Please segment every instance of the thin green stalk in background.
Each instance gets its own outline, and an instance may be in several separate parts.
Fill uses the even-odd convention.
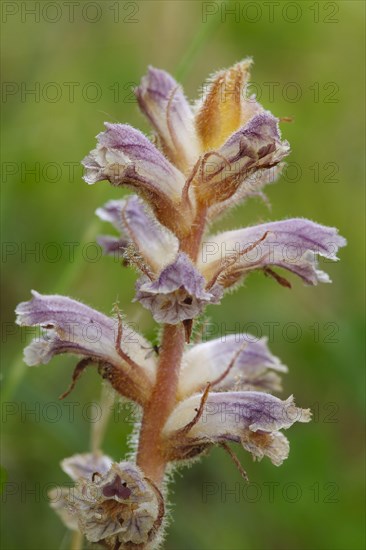
[[[83,540],[84,538],[81,532],[79,531],[73,531],[71,543],[70,548],[70,550],[81,550],[83,547]]]
[[[195,58],[199,52],[199,50],[217,29],[220,22],[219,11],[218,12],[209,18],[211,19],[205,23],[202,22],[200,28],[195,36],[186,52],[183,56],[175,72],[175,77],[178,82],[182,82],[192,66]]]
[[[103,384],[101,392],[100,401],[101,415],[99,419],[95,422],[91,424],[91,429],[90,442],[91,452],[96,453],[102,449],[102,445],[105,434],[111,414],[113,409],[113,405],[115,400],[115,392],[109,387],[105,384]]]

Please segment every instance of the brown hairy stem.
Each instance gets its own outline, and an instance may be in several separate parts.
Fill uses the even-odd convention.
[[[193,262],[196,262],[198,257],[201,242],[204,232],[207,220],[207,206],[201,206],[192,225],[191,231],[181,242],[181,251],[186,253],[190,257]]]
[[[149,401],[145,406],[141,425],[137,455],[137,464],[158,488],[163,480],[167,459],[161,436],[164,426],[176,403],[177,390],[182,359],[187,332],[187,328],[182,322],[177,325],[164,325],[161,345],[159,349],[159,358],[155,383]],[[180,244],[181,251],[185,252],[195,262],[197,258],[207,218],[207,208],[202,205],[199,209],[190,234],[182,240]]]
[[[141,427],[137,459],[137,464],[144,472],[158,487],[161,483],[164,475],[166,460],[161,444],[161,433],[166,421],[176,402],[176,395],[180,366],[184,348],[185,334],[183,326],[179,325],[164,325],[162,343],[160,349],[156,380],[151,397],[145,408]]]

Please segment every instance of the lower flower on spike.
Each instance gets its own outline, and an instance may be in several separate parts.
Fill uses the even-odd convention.
[[[72,490],[66,489],[53,489],[50,493],[51,505],[69,528],[81,531],[90,542],[97,543],[105,543],[110,548],[149,548],[149,544],[157,538],[164,516],[164,500],[160,491],[143,473],[136,465],[130,462],[113,463],[110,458],[99,454],[81,454],[66,459],[61,463],[63,470],[77,483]]]
[[[206,390],[205,394],[196,394],[180,402],[173,411],[166,424],[163,433],[166,439],[167,452],[173,460],[183,459],[200,453],[206,448],[216,444],[232,442],[238,442],[258,460],[267,455],[275,466],[279,466],[288,457],[289,447],[288,439],[278,430],[290,428],[295,422],[309,422],[311,418],[310,409],[301,409],[296,407],[292,396],[285,401],[266,393],[252,391],[236,392],[214,392],[210,393]]]

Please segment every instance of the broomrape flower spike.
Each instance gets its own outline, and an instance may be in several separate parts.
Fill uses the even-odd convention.
[[[318,255],[335,260],[338,249],[347,243],[334,229],[303,218],[287,219],[212,235],[208,231],[210,222],[251,196],[263,194],[262,189],[280,174],[289,146],[281,137],[278,120],[247,93],[251,60],[246,59],[227,70],[222,70],[211,77],[203,95],[193,106],[188,103],[180,86],[167,72],[150,67],[135,91],[139,107],[153,127],[153,140],[126,124],[106,123],[106,130],[97,135],[97,145],[83,161],[86,183],[93,184],[106,179],[114,186],[131,188],[135,193],[120,200],[112,200],[97,210],[97,216],[114,226],[117,234],[98,238],[105,253],[117,255],[124,266],[131,265],[139,272],[135,299],[150,311],[156,322],[162,325],[159,346],[153,346],[132,328],[117,307],[110,317],[68,297],[33,293],[33,299],[16,307],[18,325],[42,327],[42,335],[25,348],[24,360],[30,366],[48,363],[54,355],[69,352],[79,357],[70,388],[61,397],[71,391],[85,369],[94,367],[116,395],[134,401],[141,408],[141,417],[136,423],[136,437],[128,460],[116,462],[97,450],[63,460],[61,466],[76,484],[73,490],[64,489],[50,494],[51,505],[69,529],[78,530],[91,542],[113,549],[153,549],[160,546],[166,522],[167,472],[205,453],[215,444],[228,452],[245,479],[247,475],[229,444],[238,443],[258,461],[266,456],[277,467],[288,457],[289,443],[283,432],[296,422],[310,422],[310,410],[296,407],[292,395],[283,401],[272,394],[281,390],[280,374],[288,370],[269,350],[265,339],[257,340],[248,333],[190,345],[191,332],[195,321],[209,304],[218,304],[227,290],[237,286],[252,270],[260,270],[283,286],[290,287],[290,280],[276,272],[277,267],[298,276],[309,286],[330,281],[328,275],[317,268]]]

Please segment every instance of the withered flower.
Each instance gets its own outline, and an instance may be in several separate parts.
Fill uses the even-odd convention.
[[[113,463],[110,458],[99,454],[84,454],[71,457],[62,461],[61,466],[76,484],[72,489],[64,488],[55,488],[49,494],[51,505],[59,515],[68,528],[75,530],[80,530],[90,542],[105,543],[108,547],[117,548],[149,548],[156,537],[164,517],[164,501],[161,493],[154,483],[147,478],[135,464],[128,462]]]

